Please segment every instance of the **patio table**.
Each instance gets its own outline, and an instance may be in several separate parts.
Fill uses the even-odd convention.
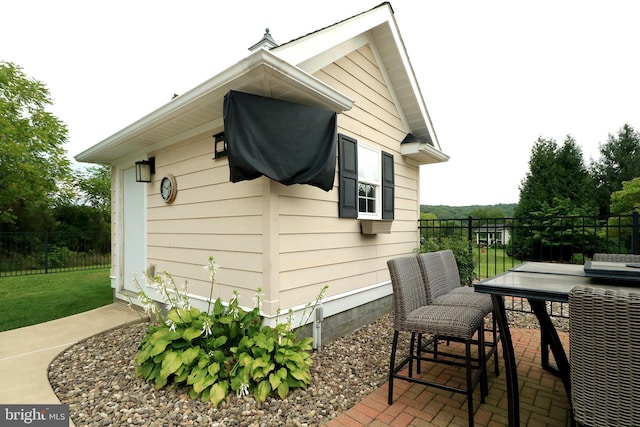
[[[534,262],[526,262],[502,274],[481,281],[474,285],[475,292],[491,294],[494,307],[494,314],[500,330],[504,361],[508,401],[508,416],[509,426],[520,426],[518,382],[515,355],[504,304],[504,296],[526,298],[539,322],[542,336],[551,349],[557,366],[557,374],[561,377],[568,399],[571,404],[571,390],[568,359],[557,332],[546,309],[546,302],[568,302],[569,293],[572,288],[578,285],[595,286],[604,288],[630,290],[629,286],[635,286],[635,291],[640,285],[640,281],[626,279],[613,281],[587,275],[584,266],[580,265]]]

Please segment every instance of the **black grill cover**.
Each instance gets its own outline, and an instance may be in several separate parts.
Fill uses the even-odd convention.
[[[309,184],[327,191],[332,190],[335,174],[336,156],[337,120],[336,113],[328,110],[230,90],[224,97],[224,131],[230,167],[230,181],[235,182],[254,179],[264,175],[285,185],[300,184]]]

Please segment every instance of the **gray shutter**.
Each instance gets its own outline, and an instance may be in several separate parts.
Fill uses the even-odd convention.
[[[357,152],[357,140],[344,135],[338,134],[339,163],[339,217],[344,218],[358,218],[358,175]]]
[[[392,154],[384,152],[382,152],[382,219],[394,219],[394,159]]]

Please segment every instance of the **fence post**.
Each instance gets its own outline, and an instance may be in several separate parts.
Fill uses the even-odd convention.
[[[468,250],[471,255],[473,252],[473,247],[472,243],[473,239],[473,228],[472,224],[473,218],[474,217],[470,216],[468,218]]]
[[[639,229],[639,214],[637,210],[632,211],[632,235],[631,248],[634,255],[639,253],[638,243]]]
[[[48,272],[48,245],[49,247],[48,240],[48,231],[45,231],[45,248],[44,246],[45,254],[45,274],[49,273]]]

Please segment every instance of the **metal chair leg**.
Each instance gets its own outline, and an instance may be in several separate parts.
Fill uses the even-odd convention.
[[[467,391],[468,415],[469,427],[473,427],[474,423],[474,419],[473,390],[472,367],[471,354],[471,340],[465,340],[466,360]]]
[[[395,359],[397,347],[399,332],[394,330],[394,333],[391,351],[389,371],[389,375],[388,398],[388,403],[390,406],[393,402],[393,383],[395,371]]]
[[[488,394],[488,380],[486,364],[486,350],[484,334],[484,325],[481,325],[478,334],[479,335],[478,342],[478,366],[481,371],[480,387],[481,389],[481,403],[485,403],[485,398]]]

